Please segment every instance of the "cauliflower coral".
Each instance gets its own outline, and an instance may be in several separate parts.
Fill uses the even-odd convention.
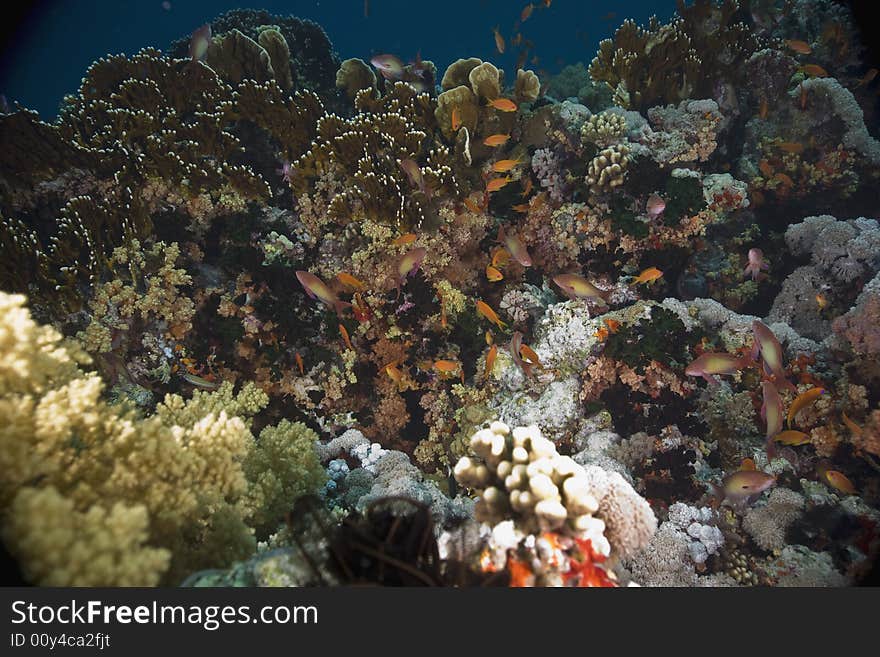
[[[286,422],[263,430],[259,441],[251,434],[248,418],[267,405],[267,396],[249,383],[236,395],[228,382],[212,393],[196,392],[189,401],[169,394],[153,415],[145,419],[101,399],[105,384],[96,376],[79,369],[89,358],[52,328],[35,324],[25,306],[25,296],[0,293],[0,528],[5,543],[31,581],[45,585],[152,585],[175,582],[193,569],[224,565],[254,551],[254,527],[265,531],[299,495],[319,488],[323,476],[314,446],[317,436],[303,425]]]

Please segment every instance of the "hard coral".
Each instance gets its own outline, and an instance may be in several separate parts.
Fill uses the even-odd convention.
[[[738,83],[742,70],[742,63],[758,49],[760,42],[751,29],[739,20],[739,3],[735,0],[697,0],[688,7],[683,0],[677,0],[678,16],[671,23],[661,24],[655,16],[644,29],[629,20],[625,21],[612,38],[601,41],[599,52],[590,65],[590,74],[594,81],[606,83],[615,93],[615,102],[623,107],[644,110],[651,106],[678,102],[693,97],[710,97],[719,82]]]

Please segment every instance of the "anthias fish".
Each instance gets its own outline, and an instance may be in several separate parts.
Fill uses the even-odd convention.
[[[394,81],[399,80],[403,77],[405,69],[403,62],[397,57],[391,54],[380,54],[371,58],[371,63],[386,80]]]
[[[776,384],[797,392],[796,387],[785,378],[783,354],[781,345],[773,332],[762,322],[755,320],[752,325],[754,337],[754,343],[751,355],[753,359],[757,359],[759,355],[763,361],[766,374],[775,376]]]
[[[306,271],[296,271],[296,276],[310,298],[319,300],[332,309],[340,316],[344,308],[352,306],[350,303],[339,300],[336,296],[322,280],[316,276]]]
[[[811,404],[826,392],[824,388],[814,387],[798,395],[793,401],[789,409],[787,416],[787,423],[790,426],[797,415],[801,410]]]
[[[725,477],[720,488],[714,487],[717,495],[722,501],[729,501],[736,505],[755,499],[762,493],[772,487],[776,482],[775,477],[759,470],[740,469]]]
[[[210,24],[204,24],[198,28],[192,33],[190,42],[189,51],[190,56],[193,61],[201,61],[204,57],[211,42],[212,37],[212,33]]]
[[[685,374],[689,376],[700,376],[713,385],[719,385],[718,375],[731,375],[741,370],[747,365],[747,361],[735,355],[723,352],[705,352],[692,362],[685,369]]]
[[[630,284],[630,286],[642,283],[651,284],[663,276],[663,272],[655,267],[651,267],[642,271]]]
[[[774,441],[784,445],[793,446],[798,446],[810,443],[811,439],[809,434],[800,431],[788,429],[774,436]]]
[[[604,293],[587,280],[580,276],[575,274],[560,274],[553,277],[553,281],[570,300],[594,298],[604,301],[605,297]]]
[[[498,98],[488,102],[488,105],[499,111],[506,112],[514,112],[517,110],[517,106],[515,102],[507,98]]]
[[[518,237],[513,233],[507,232],[502,225],[499,227],[498,242],[504,245],[506,249],[517,262],[524,267],[532,267],[532,259],[526,247]]]
[[[752,280],[756,280],[762,270],[768,270],[769,266],[765,262],[762,250],[758,248],[751,248],[748,253],[748,263],[743,272],[744,275],[751,275]]]
[[[502,330],[506,329],[506,324],[502,321],[494,310],[482,300],[476,300],[476,307],[478,314],[482,316]]]
[[[510,134],[495,134],[487,137],[483,140],[483,144],[490,147],[496,147],[504,145],[510,138]]]

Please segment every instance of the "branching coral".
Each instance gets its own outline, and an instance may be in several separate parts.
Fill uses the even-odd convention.
[[[696,0],[690,7],[682,0],[677,1],[679,17],[664,25],[653,17],[646,28],[640,28],[631,20],[625,21],[612,38],[601,41],[599,52],[590,65],[590,74],[594,81],[606,83],[615,93],[615,102],[621,106],[643,110],[654,105],[665,104],[695,97],[709,97],[720,80],[734,83],[740,79],[742,63],[758,49],[760,42],[751,29],[739,20],[739,3],[735,0],[727,0],[717,3],[713,0]]]
[[[447,146],[430,142],[433,131],[433,101],[427,93],[418,94],[408,83],[397,83],[389,94],[377,101],[369,88],[358,93],[355,103],[360,112],[349,120],[330,113],[319,119],[317,137],[310,150],[292,165],[297,173],[292,182],[297,196],[307,192],[309,183],[314,183],[325,171],[340,176],[341,190],[324,199],[327,209],[327,221],[339,223],[368,220],[406,229],[420,225],[427,220],[425,208],[435,194],[457,194],[457,188],[452,166],[452,155]],[[417,161],[422,186],[414,185],[405,171],[404,161]]]

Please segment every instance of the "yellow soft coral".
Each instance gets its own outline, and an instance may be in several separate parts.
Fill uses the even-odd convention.
[[[213,393],[196,392],[190,401],[169,394],[153,416],[144,419],[102,400],[104,384],[96,375],[86,375],[75,365],[81,354],[64,346],[57,331],[36,325],[24,307],[25,297],[0,293],[0,522],[6,544],[35,583],[108,585],[174,583],[193,569],[224,565],[247,554],[255,546],[252,518],[263,527],[279,520],[282,506],[319,485],[319,471],[313,449],[314,434],[289,423],[264,429],[259,447],[250,431],[248,418],[267,405],[267,396],[250,383],[236,395],[228,382]],[[72,535],[77,535],[77,549],[64,551]]]

